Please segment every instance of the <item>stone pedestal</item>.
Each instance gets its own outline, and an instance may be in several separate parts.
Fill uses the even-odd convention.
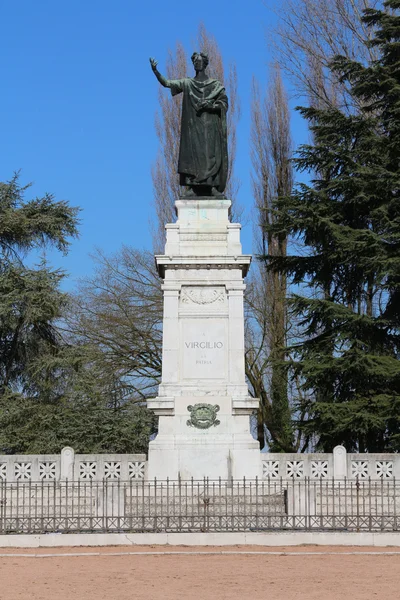
[[[159,417],[159,434],[149,445],[148,478],[231,478],[253,478],[262,474],[259,444],[250,434],[250,415],[258,406],[258,401],[249,396],[245,380],[244,349],[243,279],[249,268],[251,257],[242,253],[240,238],[240,225],[229,222],[230,200],[205,199],[201,200],[180,200],[176,202],[178,222],[166,225],[167,235],[165,254],[156,256],[157,267],[163,280],[164,305],[162,381],[157,398],[148,401],[148,405]]]

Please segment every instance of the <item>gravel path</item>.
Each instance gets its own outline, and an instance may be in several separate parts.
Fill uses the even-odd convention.
[[[400,596],[400,548],[301,547],[272,548],[254,547],[128,547],[91,548],[0,549],[0,600],[121,600],[253,600],[257,599],[282,600],[372,600],[398,600]]]

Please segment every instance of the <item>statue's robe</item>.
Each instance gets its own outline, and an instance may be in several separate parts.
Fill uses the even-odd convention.
[[[183,93],[180,146],[178,168],[180,176],[180,186],[213,186],[221,193],[225,190],[228,168],[226,113],[229,107],[225,89],[219,81],[214,79],[209,79],[203,82],[190,78],[169,81],[172,95]],[[206,100],[212,101],[212,108],[198,112],[199,103]]]

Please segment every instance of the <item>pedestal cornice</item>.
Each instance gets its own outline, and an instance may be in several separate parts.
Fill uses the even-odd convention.
[[[251,255],[227,256],[178,256],[156,255],[155,258],[158,271],[160,277],[164,278],[166,269],[178,270],[176,269],[205,269],[209,270],[214,269],[218,270],[225,269],[241,269],[242,277],[246,276],[248,272],[252,258]]]

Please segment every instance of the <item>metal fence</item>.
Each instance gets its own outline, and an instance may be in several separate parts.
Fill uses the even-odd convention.
[[[395,531],[400,529],[400,486],[395,479],[386,480],[283,479],[256,480],[146,481],[123,480],[81,481],[0,482],[0,534],[61,532],[166,532],[223,531],[313,530],[368,531]]]

